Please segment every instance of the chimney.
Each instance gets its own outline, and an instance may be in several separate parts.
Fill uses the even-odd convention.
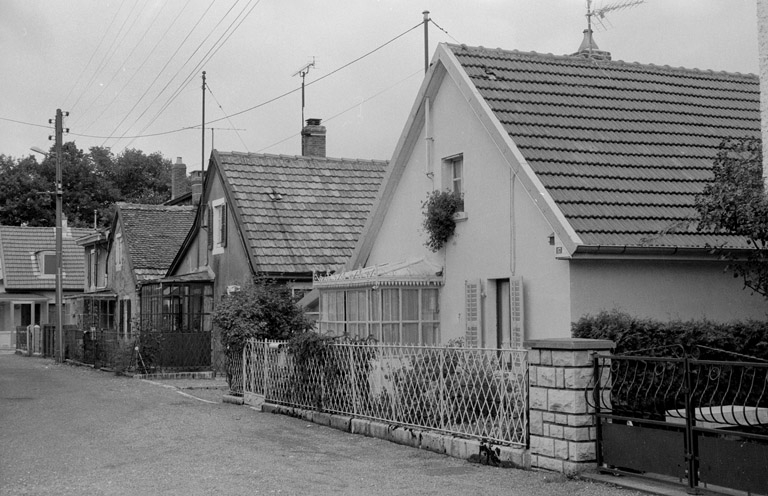
[[[192,197],[191,201],[192,201],[191,205],[195,206],[199,204],[202,193],[202,185],[203,171],[197,170],[191,172],[190,177],[191,189]]]
[[[326,128],[320,124],[322,119],[310,118],[306,122],[306,126],[301,130],[302,140],[302,156],[326,157]]]
[[[591,29],[585,29],[583,32],[583,39],[577,52],[570,55],[576,57],[591,58],[597,60],[604,60],[611,61],[611,52],[600,50],[594,40],[592,35],[593,33]]]
[[[171,178],[171,199],[174,199],[185,194],[189,191],[188,186],[186,170],[186,166],[182,161],[182,157],[177,157],[177,161],[172,165]]]

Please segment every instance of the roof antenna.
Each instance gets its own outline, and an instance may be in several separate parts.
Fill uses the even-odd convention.
[[[641,4],[645,2],[645,0],[618,0],[598,8],[592,9],[592,0],[587,0],[587,12],[586,16],[588,21],[589,51],[591,57],[593,48],[592,33],[592,25],[593,17],[604,30],[607,29],[603,21],[607,13],[633,7]]]
[[[292,77],[299,75],[302,80],[301,91],[302,99],[301,122],[301,127],[303,128],[305,120],[304,118],[305,98],[305,78],[308,73],[310,68],[315,67],[315,58],[313,55],[312,61],[308,63],[303,66],[292,75]]]

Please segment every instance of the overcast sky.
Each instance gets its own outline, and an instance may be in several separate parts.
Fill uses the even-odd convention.
[[[168,158],[182,157],[189,170],[201,168],[202,70],[207,71],[206,120],[214,130],[214,145],[218,150],[300,155],[301,91],[267,102],[300,87],[301,79],[293,74],[314,59],[316,63],[307,76],[305,117],[320,117],[328,128],[327,154],[334,157],[390,159],[423,77],[424,43],[422,27],[408,31],[422,21],[422,11],[430,10],[429,45],[430,59],[439,41],[559,54],[573,53],[580,44],[586,24],[586,0],[217,0],[213,2],[198,0],[0,0],[0,155],[27,156],[31,146],[49,149],[47,122],[58,108],[71,113],[64,123],[71,131],[63,140],[74,140],[80,148],[103,145],[118,153],[127,147],[161,153]],[[596,26],[595,40],[600,49],[610,51],[614,60],[758,74],[756,0],[646,0],[644,4],[606,14],[604,26]],[[402,37],[345,68],[331,73],[404,33]],[[211,130],[206,131],[205,162],[211,150]],[[614,4],[614,0],[602,0],[595,7]]]

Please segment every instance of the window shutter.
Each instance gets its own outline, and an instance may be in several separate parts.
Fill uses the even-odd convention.
[[[512,349],[522,349],[524,337],[524,304],[523,281],[522,275],[510,278],[510,329],[511,339],[509,344]]]
[[[206,218],[207,216],[207,243],[209,251],[213,249],[214,238],[213,225],[213,209],[210,205],[206,206],[207,213]]]
[[[465,283],[465,306],[466,328],[465,338],[467,347],[479,347],[480,316],[480,294],[481,284],[479,280],[467,280]]]
[[[132,331],[131,327],[132,321],[132,319],[131,300],[130,299],[126,300],[126,329],[128,336],[131,336]]]
[[[221,205],[221,229],[220,246],[225,247],[227,243],[227,208],[226,203]]]

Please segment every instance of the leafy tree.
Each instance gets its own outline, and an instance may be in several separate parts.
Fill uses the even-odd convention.
[[[115,196],[115,191],[107,181],[95,173],[95,167],[92,158],[81,150],[72,142],[67,142],[62,147],[62,164],[63,211],[67,218],[69,225],[77,227],[88,227],[93,225],[94,212],[105,213],[113,203],[120,199]],[[54,147],[43,161],[40,168],[40,174],[49,186],[48,191],[55,191],[55,182],[56,156]]]
[[[727,139],[721,143],[713,167],[714,178],[696,198],[696,206],[699,216],[698,230],[732,234],[744,237],[753,248],[745,257],[740,257],[727,250],[717,247],[722,256],[730,262],[728,266],[735,276],[743,279],[745,287],[763,296],[768,298],[768,204],[762,176],[762,161],[761,140],[757,138]]]
[[[54,201],[50,185],[40,176],[39,166],[33,157],[27,157],[23,159],[16,159],[0,154],[0,224],[11,225],[19,225],[26,223],[31,226],[48,226],[54,224],[55,213],[53,209]]]
[[[160,204],[170,199],[171,189],[171,161],[164,158],[161,154],[156,152],[148,155],[137,149],[128,149],[112,160],[111,167],[103,171],[105,177],[118,190],[121,201],[150,204]],[[91,149],[92,155],[95,149]]]
[[[95,211],[100,225],[107,225],[113,217],[115,203],[121,201],[137,203],[161,204],[170,198],[170,174],[171,162],[158,153],[146,154],[139,150],[129,149],[115,157],[108,148],[93,147],[86,154],[72,142],[66,142],[62,148],[63,211],[70,226],[83,227],[92,227]],[[10,225],[53,226],[55,222],[55,176],[56,160],[55,147],[51,147],[49,153],[40,164],[34,156],[17,159],[0,154],[0,223]]]
[[[296,300],[287,286],[265,278],[257,278],[252,282],[246,284],[241,290],[223,298],[214,311],[213,322],[221,331],[222,344],[232,350],[241,350],[249,338],[284,340],[313,328],[313,324],[296,304]]]

